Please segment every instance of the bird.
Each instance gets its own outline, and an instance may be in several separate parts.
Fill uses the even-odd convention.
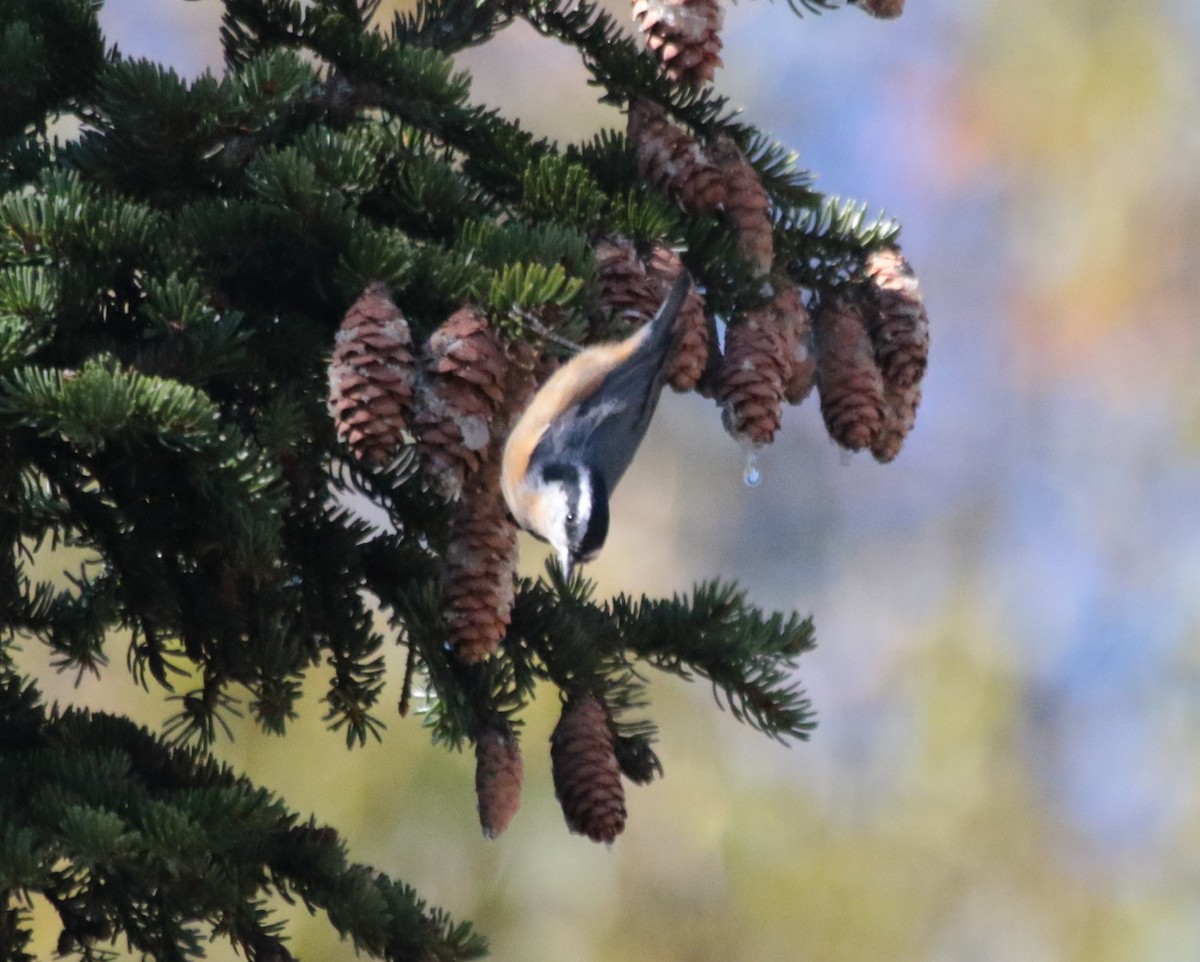
[[[609,525],[609,499],[644,437],[661,395],[666,375],[665,364],[672,345],[675,320],[692,283],[686,271],[679,276],[653,318],[624,340],[588,346],[555,371],[535,393],[506,438],[501,464],[501,491],[517,524],[551,545],[567,578],[575,565],[593,560],[605,543]]]

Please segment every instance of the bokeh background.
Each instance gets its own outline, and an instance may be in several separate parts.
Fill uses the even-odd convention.
[[[722,433],[714,406],[695,397],[666,397],[641,455],[617,495],[609,547],[590,571],[604,593],[670,594],[710,577],[736,578],[762,607],[814,613],[819,644],[799,673],[821,717],[812,742],[785,748],[743,728],[715,705],[707,687],[659,678],[651,688],[666,778],[629,792],[630,826],[610,851],[568,834],[554,800],[546,754],[558,704],[550,691],[525,718],[526,791],[521,814],[498,842],[481,838],[474,811],[473,758],[432,747],[418,719],[391,718],[383,741],[349,753],[312,700],[287,739],[269,739],[241,726],[220,756],[344,833],[354,858],[374,864],[488,934],[496,960],[591,962],[816,962],[1050,960],[1181,962],[1200,958],[1200,43],[1200,6],[1193,0],[912,0],[900,21],[875,21],[853,8],[800,19],[784,3],[729,6],[717,88],[800,156],[825,191],[858,198],[902,220],[904,251],[919,273],[932,322],[932,361],[916,430],[893,465],[842,456],[825,435],[814,400],[787,412],[780,440],[761,456],[762,486],[742,485],[742,452]],[[462,58],[476,97],[565,143],[623,121],[599,104],[572,52],[517,26]],[[124,53],[154,58],[190,77],[220,65],[216,0],[108,0],[100,17]],[[161,722],[173,708],[125,681],[118,655],[102,684],[48,678],[49,695]],[[325,922],[293,910],[296,953],[307,960],[353,959]],[[403,653],[395,650],[391,693],[398,694]],[[537,571],[542,553],[529,541],[525,569]],[[235,958],[221,942],[210,957]]]

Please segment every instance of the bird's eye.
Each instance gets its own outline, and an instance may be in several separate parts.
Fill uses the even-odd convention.
[[[566,521],[571,524],[575,523],[577,519],[576,513],[571,512],[566,515]]]

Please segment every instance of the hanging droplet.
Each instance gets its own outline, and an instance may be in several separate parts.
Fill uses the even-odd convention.
[[[757,461],[757,453],[752,451],[747,453],[743,478],[745,485],[749,487],[756,487],[761,483],[762,477]]]

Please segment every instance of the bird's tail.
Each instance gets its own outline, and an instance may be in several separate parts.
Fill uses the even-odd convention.
[[[675,281],[670,291],[650,323],[650,333],[642,349],[665,360],[671,344],[676,319],[691,286],[691,278],[687,271],[683,270]]]

